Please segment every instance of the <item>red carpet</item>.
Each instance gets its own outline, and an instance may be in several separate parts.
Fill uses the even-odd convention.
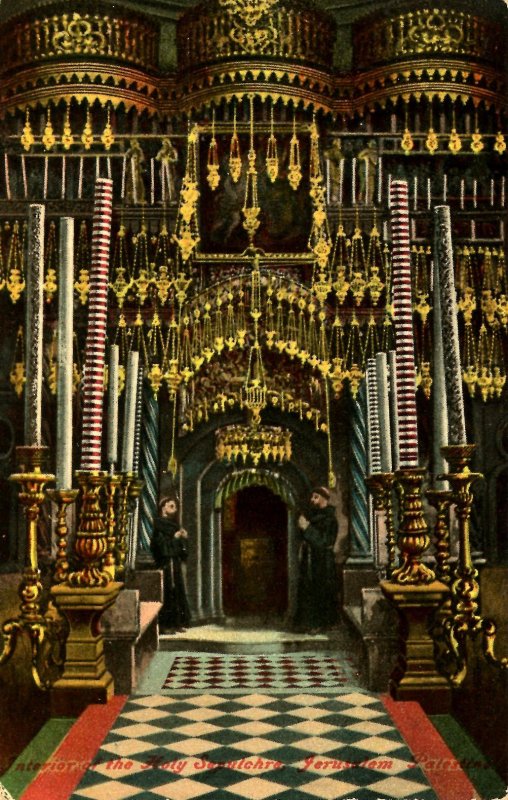
[[[20,800],[67,800],[84,775],[97,751],[126,702],[128,696],[114,696],[106,705],[92,705],[87,708],[72,727],[45,767],[23,793]]]
[[[381,698],[384,705],[415,757],[415,761],[423,770],[429,782],[441,800],[481,800],[477,791],[464,772],[456,758],[447,746],[421,707],[419,703],[406,701],[396,701],[384,694]]]

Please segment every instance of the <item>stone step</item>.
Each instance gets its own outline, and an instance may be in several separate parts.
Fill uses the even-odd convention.
[[[263,654],[293,652],[316,650],[320,651],[334,649],[334,640],[325,633],[310,634],[264,629],[247,629],[243,627],[236,628],[220,625],[203,625],[192,627],[182,632],[159,635],[159,650],[166,651],[187,651],[208,652],[232,654]]]

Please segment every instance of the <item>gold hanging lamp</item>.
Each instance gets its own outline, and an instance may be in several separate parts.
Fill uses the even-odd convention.
[[[279,164],[277,142],[274,132],[274,114],[273,103],[272,101],[271,110],[271,119],[270,134],[267,145],[266,168],[268,176],[271,182],[274,183],[278,176],[279,168]]]
[[[261,210],[258,203],[258,177],[256,167],[256,152],[254,146],[254,102],[252,96],[250,99],[250,148],[248,154],[248,165],[245,194],[244,205],[242,211],[244,219],[242,224],[248,235],[250,244],[253,243],[254,236],[260,225],[259,216]]]
[[[241,175],[242,167],[242,162],[239,138],[237,132],[237,114],[236,103],[234,107],[233,128],[233,132],[230,144],[229,167],[229,172],[234,183],[237,183]]]
[[[288,180],[292,189],[296,191],[298,188],[302,179],[302,173],[300,161],[300,147],[299,140],[296,133],[296,109],[294,109],[293,116],[293,133],[290,142],[289,159],[288,176]]]
[[[219,162],[218,147],[215,132],[215,107],[212,110],[212,136],[209,145],[207,168],[207,181],[212,191],[215,191],[218,187],[220,182],[219,169]]]

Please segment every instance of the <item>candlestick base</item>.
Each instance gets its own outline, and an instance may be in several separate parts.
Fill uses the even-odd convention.
[[[400,641],[399,658],[390,679],[389,687],[391,695],[398,700],[418,701],[427,713],[448,713],[451,705],[451,691],[446,677],[440,674],[434,655],[435,643],[429,631],[436,611],[441,607],[450,590],[445,584],[436,581],[423,585],[404,585],[391,581],[382,581],[380,585],[382,592],[396,609],[400,619]]]
[[[56,615],[53,608],[49,608],[45,614],[41,612],[42,587],[38,565],[37,546],[37,527],[41,508],[45,498],[44,489],[45,484],[54,480],[54,475],[42,472],[42,467],[48,448],[40,446],[23,446],[16,449],[17,462],[21,471],[10,476],[10,480],[20,484],[19,500],[25,509],[27,537],[27,561],[18,590],[21,601],[19,617],[7,620],[2,627],[4,644],[0,659],[0,664],[6,663],[15,651],[19,637],[26,633],[30,641],[31,651],[31,668],[34,681],[38,688],[47,690],[60,674],[63,662],[62,658],[67,629],[65,621]]]
[[[423,511],[422,494],[422,486],[425,470],[414,467],[414,469],[401,470],[395,473],[396,484],[401,488],[400,501],[401,505],[398,538],[398,544],[402,561],[401,566],[394,570],[391,577],[395,583],[421,585],[430,583],[435,580],[435,573],[421,561],[421,557],[430,544],[430,539]]]
[[[69,635],[67,640],[66,657],[63,673],[52,687],[51,698],[52,713],[59,716],[77,715],[91,703],[106,703],[114,693],[113,679],[106,667],[103,635],[100,631],[100,618],[103,612],[114,603],[123,584],[112,582],[103,587],[75,587],[64,584],[52,587],[51,594],[59,610],[64,614],[69,624]]]
[[[467,636],[474,639],[481,634],[483,654],[487,661],[504,670],[508,668],[508,658],[497,658],[495,654],[496,625],[494,621],[485,618],[478,614],[480,586],[477,580],[478,574],[471,559],[470,540],[470,518],[473,501],[472,484],[483,476],[470,470],[470,464],[475,448],[475,444],[455,444],[441,447],[441,451],[449,466],[449,472],[438,477],[449,481],[451,492],[451,500],[455,505],[459,534],[459,559],[451,585],[450,601],[440,610],[441,627],[436,638],[441,650],[440,655],[441,668],[448,676],[453,686],[459,686],[463,681],[467,673]]]

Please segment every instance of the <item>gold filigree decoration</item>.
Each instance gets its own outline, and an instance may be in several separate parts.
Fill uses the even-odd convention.
[[[110,117],[110,108],[108,107],[107,117],[107,121],[105,127],[101,136],[101,141],[106,151],[109,151],[115,140],[111,124]]]
[[[48,105],[46,120],[46,124],[43,132],[42,141],[46,151],[50,151],[54,146],[56,142],[56,138],[54,132],[51,120],[51,111]]]
[[[69,150],[74,142],[74,136],[72,135],[72,131],[70,121],[70,110],[68,106],[67,106],[63,129],[62,137],[61,138],[62,144],[65,150]]]
[[[278,40],[278,30],[271,14],[273,8],[278,0],[219,0],[219,5],[231,13],[231,26],[229,32],[229,38],[239,47],[240,51],[250,55],[263,53]]]
[[[35,138],[31,127],[30,118],[29,108],[27,106],[26,113],[25,124],[23,128],[23,132],[21,138],[21,143],[25,151],[29,151],[35,142]]]
[[[438,138],[432,127],[430,127],[428,133],[425,143],[425,147],[429,152],[432,156],[438,149],[439,145]]]
[[[507,145],[504,137],[501,131],[499,131],[496,136],[494,145],[494,149],[498,154],[502,155],[506,151]]]
[[[106,44],[106,38],[102,31],[92,25],[91,19],[82,16],[75,11],[70,18],[66,13],[61,18],[62,30],[56,32],[52,38],[52,46],[56,53],[89,54],[96,54],[104,52]]]

